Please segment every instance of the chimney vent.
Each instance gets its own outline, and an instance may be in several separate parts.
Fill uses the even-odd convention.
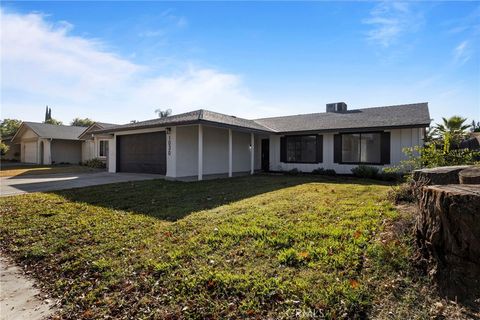
[[[332,112],[337,113],[346,112],[347,110],[347,104],[343,102],[339,102],[335,103],[330,103],[326,104],[326,112]]]

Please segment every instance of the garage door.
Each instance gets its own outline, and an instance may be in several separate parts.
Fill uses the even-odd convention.
[[[155,173],[164,175],[166,172],[166,137],[165,132],[153,132],[155,133],[138,134],[117,136],[117,147],[116,151],[117,155],[117,171],[122,172]]]
[[[26,142],[25,144],[24,142],[24,147],[23,151],[24,153],[24,157],[23,161],[26,163],[37,163],[37,142]]]

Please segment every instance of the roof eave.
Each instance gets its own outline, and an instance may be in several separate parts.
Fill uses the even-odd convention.
[[[370,132],[374,131],[394,129],[411,128],[424,128],[428,127],[431,123],[425,123],[423,124],[402,125],[396,126],[381,126],[367,127],[345,128],[319,129],[304,130],[284,131],[279,131],[275,133],[278,134],[283,135],[287,134],[291,134],[314,133],[321,133],[344,132]]]
[[[140,130],[144,129],[161,128],[183,125],[206,124],[218,127],[228,128],[232,128],[244,131],[254,132],[261,133],[270,133],[268,134],[275,133],[272,131],[264,130],[234,125],[216,122],[207,120],[199,119],[200,120],[184,121],[179,121],[162,124],[157,124],[138,126],[134,127],[116,128],[106,129],[93,131],[92,134],[113,133],[118,132]]]

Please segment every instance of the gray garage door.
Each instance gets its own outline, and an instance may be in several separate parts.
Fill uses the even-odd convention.
[[[117,144],[116,148],[117,158],[117,171],[122,172],[155,173],[165,175],[166,171],[166,137],[165,132],[156,132],[152,133],[117,136]]]

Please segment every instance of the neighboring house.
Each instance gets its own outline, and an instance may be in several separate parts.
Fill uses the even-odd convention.
[[[16,161],[20,161],[20,145],[12,143],[12,140],[13,136],[7,136],[6,137],[2,137],[1,136],[0,141],[9,147],[9,148],[7,152],[4,156],[1,156],[2,160]]]
[[[82,127],[55,125],[31,122],[23,122],[12,139],[12,143],[20,146],[20,161],[25,163],[42,164],[55,164],[66,163],[77,164],[82,161],[82,142],[77,138],[86,128]]]
[[[351,173],[351,169],[361,164],[373,165],[381,168],[397,164],[405,158],[402,148],[423,144],[425,129],[431,123],[427,103],[348,110],[345,103],[327,104],[327,112],[249,120],[205,110],[199,110],[172,116],[91,131],[95,137],[110,137],[108,164],[109,172],[141,172],[162,174],[171,179],[193,177],[202,180],[204,175],[225,175],[230,176],[240,172],[252,173],[256,170],[285,171],[297,169],[306,173],[318,168],[333,169],[338,173]]]
[[[108,154],[109,143],[110,135],[93,135],[92,132],[102,129],[107,129],[116,126],[115,124],[104,123],[100,122],[96,122],[84,130],[78,137],[79,139],[83,141],[82,146],[82,162],[96,158],[106,162]]]

